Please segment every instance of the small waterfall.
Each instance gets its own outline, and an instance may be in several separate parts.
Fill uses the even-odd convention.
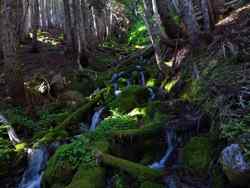
[[[41,148],[37,149],[28,149],[28,158],[29,160],[28,167],[25,171],[20,184],[19,184],[18,188],[40,188],[41,183],[42,171],[43,170],[48,159],[48,154],[46,148]]]
[[[140,82],[142,83],[139,83],[143,86],[145,86],[146,85],[144,72],[142,71],[140,71],[140,75],[141,79]]]
[[[112,76],[111,82],[113,86],[114,90],[114,95],[117,96],[122,92],[119,90],[119,88],[118,81],[120,77],[123,72],[122,72],[118,74],[116,73],[115,72]]]
[[[20,143],[21,142],[19,138],[17,136],[14,129],[11,127],[9,127],[7,131],[8,133],[9,138],[10,140],[14,145]]]
[[[96,128],[101,119],[101,115],[103,111],[105,108],[106,107],[103,107],[101,108],[97,111],[96,111],[92,117],[91,125],[89,130],[91,131],[95,131]]]
[[[16,134],[14,128],[10,126],[8,121],[7,120],[4,116],[0,115],[0,122],[1,124],[5,124],[8,125],[7,130],[8,135],[10,140],[14,145],[19,143],[21,142],[17,135]]]
[[[150,96],[150,101],[154,100],[156,98],[156,94],[154,92],[152,88],[148,88],[148,89]]]
[[[161,169],[165,168],[165,164],[169,159],[175,148],[176,142],[175,144],[176,140],[176,135],[174,130],[172,129],[168,130],[167,130],[166,134],[167,140],[167,150],[165,154],[162,159],[158,162],[154,162],[153,164],[149,165],[150,168],[157,169]]]

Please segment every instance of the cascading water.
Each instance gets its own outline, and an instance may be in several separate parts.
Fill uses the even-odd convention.
[[[148,88],[149,93],[150,95],[150,99],[151,101],[155,99],[156,98],[156,94],[154,92],[152,88]]]
[[[159,162],[154,162],[153,164],[149,165],[150,168],[157,169],[161,169],[165,168],[165,165],[167,161],[168,161],[172,154],[176,146],[176,134],[174,130],[173,129],[169,129],[166,131],[167,143],[167,149],[165,154]]]
[[[10,126],[8,121],[7,120],[4,116],[0,115],[0,122],[1,124],[5,124],[8,125],[7,130],[8,135],[10,140],[14,145],[19,143],[21,142],[17,135],[16,134],[14,128]]]
[[[101,108],[97,111],[96,111],[92,117],[91,126],[90,127],[90,131],[95,131],[96,128],[101,119],[101,117],[102,113],[105,108],[106,107],[103,107]]]
[[[146,85],[144,72],[142,71],[140,71],[140,75],[141,79],[140,81],[142,86],[145,86]]]
[[[7,131],[8,133],[9,138],[10,140],[13,144],[17,144],[21,142],[19,138],[17,136],[14,129],[10,126]]]
[[[40,188],[41,182],[42,172],[48,159],[48,153],[46,149],[47,148],[41,148],[37,149],[28,149],[28,158],[29,160],[28,167],[24,173],[21,182],[18,187],[19,188]]]

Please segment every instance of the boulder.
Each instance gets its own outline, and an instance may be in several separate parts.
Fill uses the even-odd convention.
[[[232,185],[239,187],[243,187],[248,185],[249,184],[250,176],[250,163],[246,161],[245,156],[244,158],[243,152],[239,144],[231,144],[224,149],[221,154],[220,163],[222,164],[223,170],[229,180]]]

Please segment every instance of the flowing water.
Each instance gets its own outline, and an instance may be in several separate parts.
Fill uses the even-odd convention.
[[[18,188],[40,188],[41,186],[41,182],[42,172],[48,159],[48,153],[46,149],[47,148],[40,148],[38,149],[28,149],[28,158],[29,160],[27,169],[25,171],[20,184],[19,184]]]
[[[14,128],[10,126],[9,128],[8,126],[8,131],[7,129],[8,135],[10,140],[14,145],[20,143],[21,142],[17,135],[16,134],[14,129],[12,129]]]
[[[143,86],[145,86],[146,85],[144,72],[142,71],[140,71],[140,76],[141,77],[140,80],[141,78],[140,82],[142,83],[139,83]]]
[[[160,161],[156,162],[152,163],[154,164],[149,165],[150,168],[157,169],[161,169],[165,168],[165,165],[166,163],[170,158],[176,146],[176,135],[174,130],[172,129],[166,131],[167,143],[167,149],[164,155]]]
[[[148,88],[149,93],[150,95],[150,99],[151,101],[155,99],[156,98],[156,94],[154,92],[152,88]]]
[[[1,124],[5,124],[8,125],[7,130],[8,135],[10,140],[14,145],[19,143],[21,142],[17,135],[16,134],[14,128],[10,126],[8,121],[7,120],[4,116],[0,115],[0,122]]]
[[[101,108],[97,111],[96,111],[92,117],[91,126],[90,127],[90,131],[95,131],[96,128],[98,124],[101,120],[101,116],[103,111],[105,108],[106,107],[103,107]]]

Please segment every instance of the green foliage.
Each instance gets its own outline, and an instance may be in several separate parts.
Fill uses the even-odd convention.
[[[70,144],[64,145],[59,148],[55,156],[58,157],[59,161],[68,161],[75,170],[79,165],[79,164],[83,162],[86,164],[91,164],[94,160],[93,150],[90,147],[90,141],[89,139],[85,137],[81,137],[81,138],[76,140]]]
[[[113,112],[113,115],[106,118],[101,122],[94,133],[90,134],[92,140],[99,140],[108,137],[109,133],[116,130],[126,130],[133,129],[137,128],[137,123],[135,118],[125,114],[120,114],[116,112]]]
[[[15,149],[10,142],[5,139],[4,139],[0,137],[0,161],[5,161],[10,160],[15,153]]]
[[[204,175],[207,173],[209,165],[212,159],[212,154],[213,148],[211,144],[209,139],[206,137],[194,137],[185,145],[183,155],[183,161],[186,166],[196,172],[201,173],[199,174]]]
[[[244,121],[240,120],[232,120],[226,123],[222,124],[221,129],[221,136],[222,138],[226,138],[230,140],[235,138],[240,135],[247,132],[250,132],[250,128],[249,127]]]
[[[38,125],[34,122],[34,120],[27,116],[24,112],[25,111],[24,109],[20,107],[15,107],[17,108],[13,108],[9,109],[3,113],[6,115],[9,122],[13,127],[18,126],[22,126],[29,129],[34,130],[39,130],[39,129]]]
[[[128,41],[129,45],[134,46],[144,46],[150,43],[150,42],[147,29],[144,22],[141,20],[139,20],[133,25],[132,26],[128,32]]]

